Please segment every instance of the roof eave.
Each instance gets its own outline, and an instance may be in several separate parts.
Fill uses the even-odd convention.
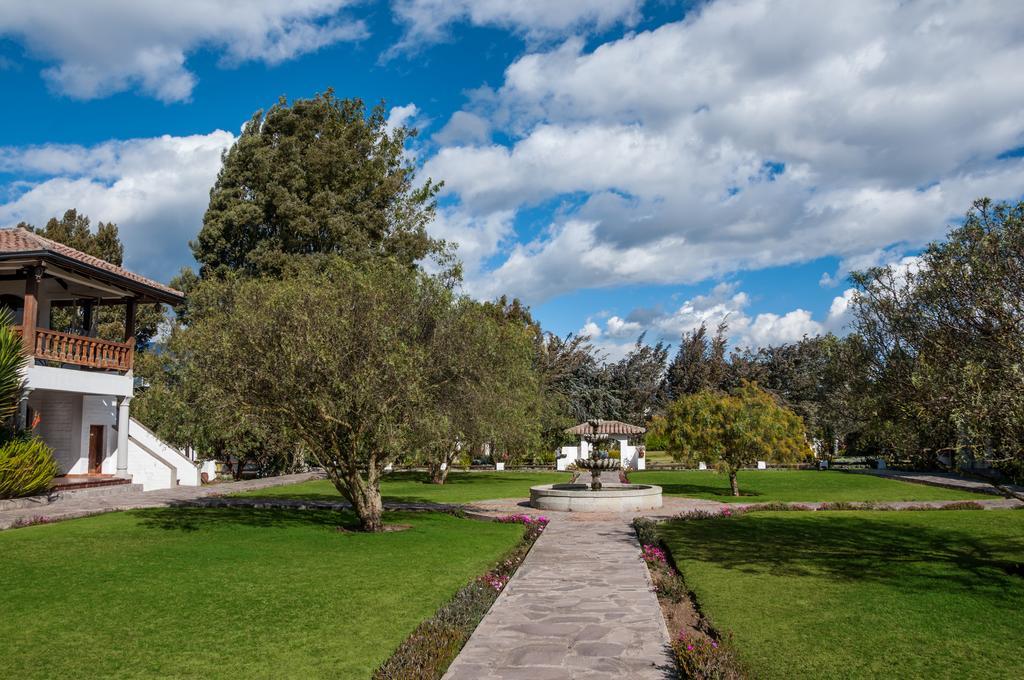
[[[48,250],[36,250],[32,251],[0,252],[0,261],[36,258],[45,261],[51,261],[64,267],[81,272],[98,279],[114,282],[132,292],[139,293],[155,302],[178,305],[184,302],[185,295],[177,291],[172,292],[148,285],[67,256]]]

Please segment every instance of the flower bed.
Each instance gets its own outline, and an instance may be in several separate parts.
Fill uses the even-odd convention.
[[[636,518],[633,525],[642,547],[641,556],[647,565],[672,639],[672,657],[680,678],[735,680],[747,677],[735,653],[730,633],[723,634],[713,629],[701,614],[681,575],[675,567],[667,548],[657,537],[657,522],[646,518]],[[694,514],[717,516],[712,513],[698,511]],[[724,513],[732,514],[727,508]]]
[[[461,589],[429,619],[420,624],[414,631],[374,673],[374,680],[395,680],[408,678],[427,679],[441,678],[508,582],[548,523],[545,517],[534,518],[523,514],[498,517],[495,522],[524,524],[525,530],[522,540],[510,553],[493,568]]]

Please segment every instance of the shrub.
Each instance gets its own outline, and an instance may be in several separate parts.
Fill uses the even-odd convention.
[[[47,491],[59,470],[49,447],[39,439],[28,436],[12,438],[0,445],[0,498],[13,498],[38,494]]]
[[[870,510],[874,510],[878,508],[878,504],[874,502],[859,502],[837,501],[820,503],[817,509],[820,511],[847,511]]]
[[[659,541],[657,533],[657,522],[649,518],[643,517],[635,517],[632,524],[641,545],[658,545]]]
[[[673,655],[681,677],[702,680],[738,680],[746,677],[732,644],[731,636],[718,640],[698,635],[688,635],[684,630],[672,644]]]
[[[926,504],[907,506],[900,509],[907,511],[923,511],[946,510],[982,510],[986,509],[983,505],[975,501],[957,501],[934,506]]]

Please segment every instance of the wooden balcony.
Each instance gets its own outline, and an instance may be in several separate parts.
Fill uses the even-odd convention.
[[[123,343],[36,328],[32,354],[35,358],[65,364],[77,365],[93,369],[127,372],[132,369],[134,357],[134,343]],[[15,326],[18,335],[24,334],[21,326]]]

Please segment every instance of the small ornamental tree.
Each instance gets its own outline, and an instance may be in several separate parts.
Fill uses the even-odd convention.
[[[382,502],[378,483],[385,467],[410,449],[414,418],[430,406],[432,349],[439,316],[451,302],[451,293],[431,277],[385,261],[358,265],[336,258],[298,263],[285,279],[252,278],[237,282],[206,282],[193,300],[197,319],[188,330],[191,370],[204,379],[210,393],[205,405],[212,414],[269,429],[276,439],[301,447],[352,505],[365,531],[382,531]],[[208,300],[220,308],[218,313],[202,308]]]
[[[705,390],[678,398],[669,405],[661,426],[668,450],[675,460],[694,462],[707,459],[729,475],[732,495],[740,496],[737,478],[738,470],[762,460],[777,462],[792,462],[811,457],[811,452],[803,422],[793,411],[780,405],[774,396],[752,383],[744,383],[730,393]]]

